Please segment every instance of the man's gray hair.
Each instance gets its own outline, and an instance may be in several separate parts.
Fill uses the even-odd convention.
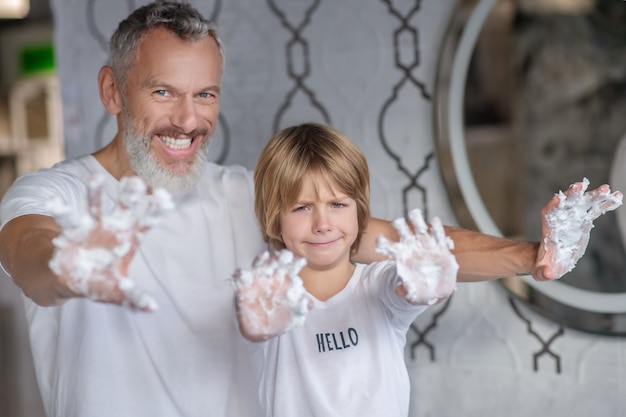
[[[210,36],[215,39],[222,59],[222,66],[224,61],[224,53],[222,43],[218,36],[216,25],[203,17],[201,13],[185,1],[167,1],[159,0],[138,8],[119,24],[110,41],[110,64],[121,89],[124,90],[127,77],[136,55],[136,49],[145,33],[155,28],[163,28],[177,35],[181,40],[195,41]]]

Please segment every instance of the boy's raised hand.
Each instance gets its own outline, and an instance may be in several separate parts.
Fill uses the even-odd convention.
[[[291,251],[284,249],[278,252],[271,253],[267,251],[256,258],[250,270],[237,270],[233,276],[233,281],[236,291],[236,304],[239,323],[243,335],[251,341],[261,341],[280,334],[303,323],[312,304],[308,298],[301,279],[298,274],[306,264],[306,260],[295,256]]]
[[[152,311],[158,307],[154,299],[138,288],[132,280],[128,278],[128,267],[135,253],[142,235],[151,227],[160,221],[164,214],[173,208],[174,204],[169,193],[159,189],[148,195],[146,184],[138,177],[126,177],[121,179],[115,206],[110,212],[103,212],[101,201],[103,179],[95,175],[89,182],[88,208],[86,212],[79,212],[59,200],[53,200],[48,205],[61,229],[61,234],[52,240],[55,250],[49,264],[50,269],[77,295],[103,302],[124,305],[134,309]]]
[[[455,291],[458,265],[454,256],[451,252],[453,248],[453,241],[445,235],[443,227],[439,218],[433,218],[430,228],[425,222],[419,209],[414,209],[409,214],[409,218],[413,227],[413,232],[408,226],[404,218],[396,219],[393,224],[399,234],[399,242],[391,242],[383,236],[378,237],[377,250],[391,257],[396,263],[397,272],[401,279],[401,283],[397,288],[396,293],[411,303],[417,305],[431,305],[446,299]]]

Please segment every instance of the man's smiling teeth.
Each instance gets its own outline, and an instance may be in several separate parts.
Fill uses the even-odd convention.
[[[192,141],[191,138],[187,138],[177,139],[169,137],[164,136],[160,136],[161,141],[167,146],[172,149],[178,150],[187,148],[190,146]]]

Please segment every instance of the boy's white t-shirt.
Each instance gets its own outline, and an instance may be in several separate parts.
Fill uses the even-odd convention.
[[[34,363],[46,413],[50,417],[108,417],[201,416],[246,417],[261,415],[257,393],[259,376],[252,365],[260,363],[261,347],[243,340],[232,317],[233,291],[229,279],[236,268],[250,266],[253,259],[264,247],[253,209],[253,184],[250,172],[242,167],[224,167],[210,164],[195,190],[177,199],[175,209],[160,223],[146,234],[130,267],[129,277],[157,301],[159,308],[155,313],[135,312],[125,308],[84,299],[72,299],[57,307],[41,307],[25,298]],[[86,208],[87,182],[93,173],[104,175],[103,202],[106,208],[111,206],[118,182],[90,155],[58,166],[21,177],[6,194],[0,207],[0,219],[3,225],[12,218],[25,214],[49,214],[45,203],[55,195],[76,207]]]
[[[413,321],[427,307],[412,305],[397,296],[395,290],[398,280],[393,262],[387,261],[369,265],[357,264],[353,276],[342,291],[325,302],[314,299],[314,307],[309,313],[303,326],[295,328],[263,343],[265,362],[260,390],[260,398],[266,411],[264,416],[281,417],[353,417],[404,417],[408,415],[410,389],[404,354],[407,330]]]

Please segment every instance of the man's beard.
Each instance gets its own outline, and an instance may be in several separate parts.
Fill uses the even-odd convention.
[[[153,188],[163,188],[173,194],[183,194],[193,189],[198,183],[206,167],[211,139],[209,131],[199,132],[204,134],[205,139],[192,162],[186,161],[180,161],[175,166],[167,167],[158,160],[151,151],[151,141],[155,131],[144,134],[133,129],[133,124],[129,114],[124,110],[124,144],[131,167],[135,173],[145,181],[147,185]],[[180,172],[182,164],[185,172]],[[163,133],[171,135],[165,129]]]

